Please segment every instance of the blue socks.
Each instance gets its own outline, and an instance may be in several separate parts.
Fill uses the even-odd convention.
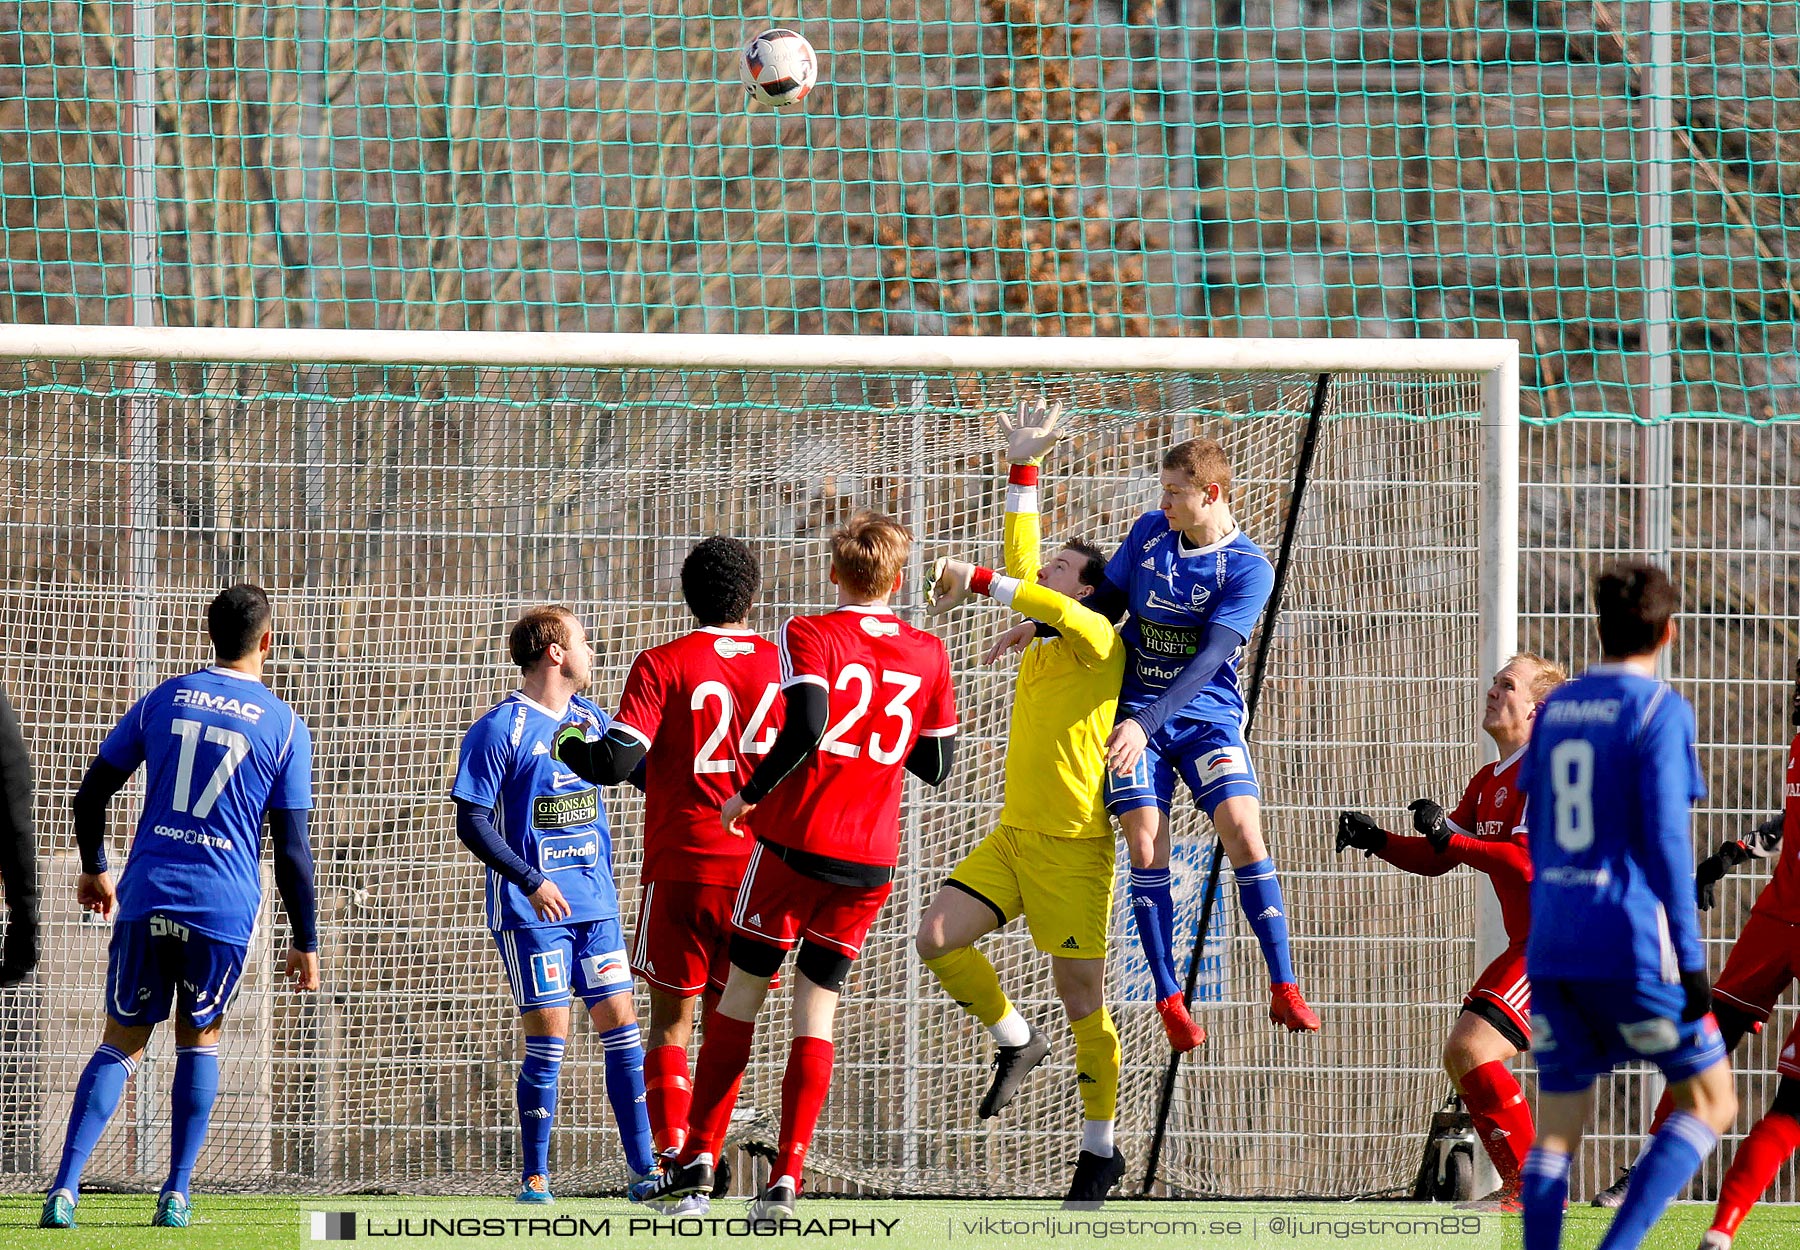
[[[1167,868],[1134,868],[1130,870],[1129,889],[1132,912],[1140,940],[1155,986],[1155,998],[1159,1002],[1182,992],[1182,986],[1176,975],[1174,960],[1174,912],[1171,888],[1171,871]]]
[[[548,1174],[548,1154],[550,1137],[558,1096],[559,1074],[566,1046],[565,1039],[550,1037],[527,1037],[525,1044],[526,1055],[516,1084],[516,1102],[522,1137],[522,1178]]]
[[[1716,1147],[1719,1137],[1696,1116],[1677,1110],[1669,1115],[1635,1166],[1623,1202],[1597,1250],[1634,1250]]]
[[[81,1174],[91,1153],[119,1104],[127,1081],[136,1069],[136,1062],[117,1049],[104,1043],[96,1050],[83,1070],[76,1088],[61,1162],[51,1187],[52,1192],[65,1189],[73,1198],[78,1198]]]
[[[648,1177],[656,1168],[655,1151],[648,1116],[643,1072],[644,1054],[638,1025],[632,1022],[601,1033],[604,1055],[606,1092],[617,1123],[628,1166],[636,1177]]]
[[[1559,1250],[1569,1187],[1570,1156],[1535,1147],[1529,1151],[1521,1169],[1521,1196],[1524,1250]]]
[[[1258,940],[1273,984],[1291,983],[1295,981],[1290,952],[1288,928],[1281,888],[1272,859],[1266,858],[1234,870],[1240,898],[1240,906]]]
[[[172,1127],[171,1132],[171,1170],[162,1190],[187,1196],[192,1172],[207,1131],[211,1111],[219,1085],[218,1046],[177,1047],[177,1057],[171,1092]]]

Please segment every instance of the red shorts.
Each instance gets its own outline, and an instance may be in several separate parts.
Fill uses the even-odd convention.
[[[892,889],[891,882],[871,887],[835,885],[802,875],[759,843],[752,854],[732,917],[733,928],[754,939],[785,950],[794,947],[802,938],[830,947],[854,959],[859,954],[864,938]]]
[[[1526,1039],[1530,1039],[1530,987],[1527,979],[1525,953],[1522,945],[1510,946],[1484,969],[1463,1001],[1465,1007],[1479,998],[1502,1011]]]
[[[630,961],[631,971],[657,990],[682,998],[700,994],[707,987],[722,991],[729,966],[730,918],[738,888],[716,884],[699,884],[674,880],[644,883]]]
[[[1800,927],[1753,911],[1740,934],[1713,989],[1714,997],[1723,999],[1760,1023],[1768,1020],[1776,1000],[1800,974]],[[1800,1022],[1787,1036],[1779,1052],[1777,1071],[1783,1076],[1800,1079]]]

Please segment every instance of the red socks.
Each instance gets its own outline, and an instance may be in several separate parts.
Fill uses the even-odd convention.
[[[680,1162],[690,1162],[701,1153],[709,1153],[717,1160],[728,1124],[749,1059],[754,1033],[754,1021],[739,1020],[716,1011],[706,1019],[704,1040],[697,1061],[688,1120],[688,1135],[680,1156]]]
[[[678,1151],[685,1141],[692,1090],[686,1050],[682,1046],[664,1045],[648,1050],[644,1057],[644,1075],[647,1110],[655,1147],[659,1154],[672,1149]]]
[[[1503,1062],[1493,1061],[1474,1068],[1463,1076],[1460,1087],[1464,1102],[1505,1189],[1518,1189],[1521,1167],[1535,1137],[1534,1122],[1519,1085]]]
[[[804,1159],[829,1089],[834,1059],[834,1043],[819,1038],[800,1036],[793,1039],[782,1085],[782,1111],[778,1157],[771,1171],[771,1180],[784,1176],[800,1181]]]
[[[1711,1228],[1734,1237],[1743,1220],[1789,1157],[1800,1145],[1800,1121],[1785,1114],[1771,1112],[1757,1123],[1739,1148],[1722,1182],[1719,1198]]]

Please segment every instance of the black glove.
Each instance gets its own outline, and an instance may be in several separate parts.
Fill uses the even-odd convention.
[[[1712,1010],[1712,990],[1709,978],[1705,969],[1681,972],[1680,978],[1685,1000],[1681,1018],[1685,1022],[1697,1021]]]
[[[1372,854],[1384,848],[1388,834],[1368,816],[1362,812],[1344,811],[1339,814],[1336,841],[1336,851],[1342,853],[1348,846],[1363,850],[1367,854]]]
[[[25,979],[36,965],[39,957],[39,930],[37,917],[22,910],[15,910],[8,916],[5,940],[0,952],[0,988],[17,984]]]
[[[1696,908],[1701,911],[1710,910],[1716,903],[1715,884],[1726,875],[1730,868],[1742,863],[1752,856],[1744,843],[1734,839],[1727,839],[1714,854],[1703,859],[1695,866]]]
[[[1751,857],[1765,857],[1775,853],[1783,838],[1785,820],[1783,816],[1777,816],[1756,825],[1742,842],[1747,855]]]
[[[1412,800],[1407,809],[1413,813],[1413,823],[1415,830],[1427,839],[1435,852],[1442,853],[1447,850],[1453,832],[1446,822],[1443,807],[1434,801],[1426,798]]]

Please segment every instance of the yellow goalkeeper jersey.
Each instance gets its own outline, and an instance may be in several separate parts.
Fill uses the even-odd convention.
[[[1078,602],[1037,584],[1041,538],[1036,487],[1011,486],[1008,491],[1005,531],[1006,580],[995,578],[991,594],[1031,618],[1056,628],[1060,636],[1035,639],[1023,655],[1014,693],[1006,759],[1004,804],[999,823],[1054,836],[1082,838],[1112,836],[1103,801],[1104,745],[1112,729],[1125,663],[1124,644],[1111,623]]]

